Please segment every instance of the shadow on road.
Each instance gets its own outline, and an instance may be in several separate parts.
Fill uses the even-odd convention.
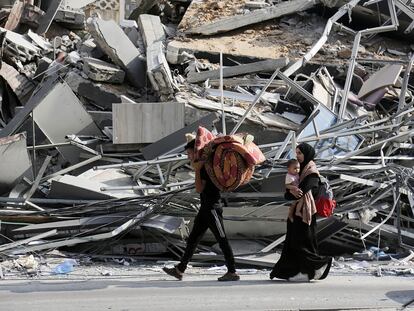
[[[386,293],[386,295],[388,298],[400,303],[404,306],[409,307],[414,307],[414,290],[404,290],[400,291],[391,291]]]

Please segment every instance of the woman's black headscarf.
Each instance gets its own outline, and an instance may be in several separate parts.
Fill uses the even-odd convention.
[[[300,162],[300,167],[301,171],[311,160],[314,160],[315,154],[315,149],[310,145],[306,143],[302,143],[297,146],[297,148],[303,153],[304,157],[304,160],[301,164]]]

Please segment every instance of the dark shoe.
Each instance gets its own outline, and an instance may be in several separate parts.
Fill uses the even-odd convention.
[[[238,281],[240,280],[240,276],[236,273],[226,272],[228,273],[226,273],[222,276],[218,278],[218,281]]]
[[[171,268],[163,267],[163,271],[169,275],[174,277],[179,280],[182,280],[183,274],[183,273],[179,271],[176,267]]]

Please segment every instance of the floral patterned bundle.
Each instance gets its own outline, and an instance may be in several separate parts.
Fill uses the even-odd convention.
[[[195,149],[196,155],[196,160],[200,165],[196,166],[201,168],[203,164],[209,176],[218,189],[223,192],[229,192],[235,190],[240,186],[249,182],[254,172],[255,166],[266,160],[261,150],[253,142],[253,136],[248,134],[239,134],[222,136],[216,137],[209,131],[203,127],[199,127],[196,137]]]

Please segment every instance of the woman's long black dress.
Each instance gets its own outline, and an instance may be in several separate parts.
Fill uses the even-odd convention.
[[[275,265],[270,275],[271,278],[287,279],[296,275],[300,272],[308,275],[309,279],[313,279],[315,274],[315,270],[319,269],[327,264],[327,267],[320,279],[324,279],[327,275],[331,266],[332,258],[319,255],[318,251],[316,235],[316,215],[312,215],[312,220],[310,225],[303,222],[301,217],[295,215],[293,222],[287,219],[287,230],[286,237],[280,259]],[[319,178],[317,174],[310,174],[300,183],[299,188],[305,193],[310,190],[315,198],[319,188]]]

